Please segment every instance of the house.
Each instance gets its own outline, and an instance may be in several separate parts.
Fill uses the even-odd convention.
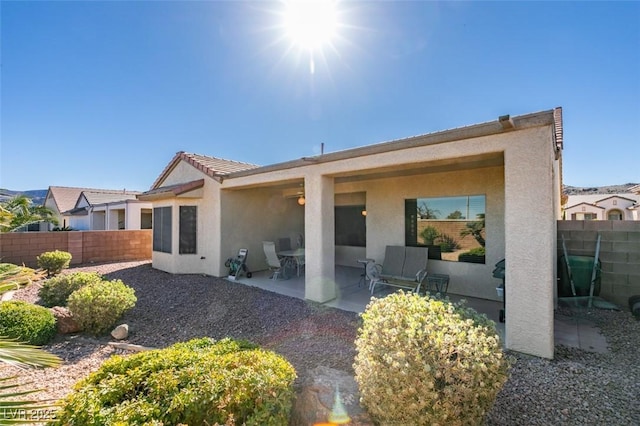
[[[44,206],[52,210],[60,228],[65,228],[70,226],[70,215],[65,213],[73,208],[80,194],[84,188],[80,188],[56,186],[49,186],[46,197],[45,196]],[[42,230],[46,231],[52,228],[42,229]]]
[[[112,190],[54,186],[49,186],[44,205],[52,210],[60,228],[69,227],[76,230],[125,229],[149,229],[151,220],[151,205],[139,202],[136,198],[137,192],[122,190]],[[125,222],[130,223],[129,227],[119,228]],[[47,227],[41,231],[50,231],[52,227]]]
[[[554,297],[556,293],[556,222],[561,216],[562,109],[556,109],[514,117],[503,116],[494,121],[259,167],[255,165],[180,152],[167,165],[149,191],[139,195],[137,199],[153,202],[154,215],[152,263],[154,267],[172,273],[193,273],[223,276],[228,274],[224,262],[241,248],[249,248],[248,266],[251,271],[266,269],[261,241],[303,236],[306,256],[305,299],[322,303],[336,298],[335,265],[357,266],[357,259],[372,258],[382,264],[386,245],[420,245],[420,221],[433,219],[425,212],[437,205],[442,217],[432,220],[481,224],[486,255],[479,263],[429,259],[429,271],[450,276],[449,293],[498,300],[495,287],[501,283],[491,275],[495,264],[506,257],[506,348],[551,359],[554,352]],[[461,238],[459,231],[448,231],[450,241]]]
[[[635,193],[606,194],[570,195],[563,210],[563,219],[568,220],[640,220],[640,194],[636,194]]]
[[[136,196],[141,192],[121,190],[82,190],[73,208],[65,212],[70,218],[70,227],[75,230],[100,230],[151,229],[152,219],[151,203],[138,200]]]

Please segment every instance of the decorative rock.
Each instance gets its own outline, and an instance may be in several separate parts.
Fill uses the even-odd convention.
[[[327,422],[335,405],[336,389],[339,389],[341,406],[351,419],[351,425],[359,425],[364,426],[373,424],[359,404],[360,397],[357,384],[352,376],[342,371],[322,366],[320,366],[310,371],[309,376],[303,383],[294,403],[290,424],[305,425]]]
[[[81,328],[75,320],[72,314],[67,307],[63,307],[57,306],[50,309],[56,319],[57,331],[61,334],[67,334],[76,333],[82,330]]]
[[[129,330],[128,329],[128,325],[126,324],[121,324],[116,327],[111,333],[112,337],[118,340],[122,340],[127,338]]]
[[[0,300],[3,301],[7,301],[12,300],[13,297],[16,292],[16,290],[10,290],[12,291],[8,291],[3,294],[2,295]]]

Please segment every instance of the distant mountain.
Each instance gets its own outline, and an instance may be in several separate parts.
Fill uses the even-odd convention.
[[[24,195],[32,199],[35,204],[39,205],[43,205],[47,194],[47,189],[36,190],[20,191],[16,191],[0,188],[0,202],[3,202],[18,195]]]
[[[630,188],[639,184],[635,183],[628,183],[626,184],[618,185],[614,185],[595,187],[577,187],[566,185],[565,184],[563,188],[563,192],[568,195],[578,195],[601,194],[628,193]]]

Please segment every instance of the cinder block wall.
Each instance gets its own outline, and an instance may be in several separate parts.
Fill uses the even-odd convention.
[[[601,238],[599,258],[601,262],[602,272],[600,296],[606,300],[616,303],[623,309],[628,309],[628,298],[633,295],[640,295],[640,221],[558,221],[558,258],[562,255],[562,238],[564,234],[568,255],[595,256],[597,236],[599,233]]]
[[[79,264],[93,262],[106,262],[144,260],[150,260],[152,252],[152,230],[114,230],[112,231],[80,231],[9,233],[0,233],[0,262],[23,264],[30,267],[37,267],[37,256],[44,252],[56,250],[69,251],[72,255],[72,264]]]

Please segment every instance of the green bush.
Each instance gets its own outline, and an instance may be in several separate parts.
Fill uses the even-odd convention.
[[[469,308],[444,301],[419,296],[412,293],[397,292],[382,299],[372,299],[362,316],[363,322],[356,339],[355,376],[361,395],[361,402],[377,424],[420,424],[463,425],[482,424],[485,415],[494,403],[497,394],[507,379],[509,364],[504,356],[493,322]]]
[[[67,306],[67,301],[70,295],[75,291],[89,284],[102,281],[103,277],[98,272],[77,272],[69,274],[56,276],[46,280],[40,289],[38,294],[43,305],[48,307],[59,306]]]
[[[120,280],[113,280],[111,281],[102,281],[90,283],[72,293],[68,299],[68,307],[78,324],[83,330],[95,335],[99,335],[104,333],[114,326],[117,320],[128,310],[134,307],[137,300],[134,289],[126,285]]]
[[[173,425],[178,424],[201,425],[209,424],[266,425],[287,425],[293,401],[293,382],[296,377],[294,368],[282,357],[272,352],[263,350],[247,342],[224,339],[216,342],[209,337],[176,344],[165,349],[144,352],[129,356],[114,356],[104,362],[98,370],[76,384],[74,392],[65,399],[56,424],[63,425],[105,425],[136,424]]]
[[[438,244],[440,247],[442,252],[446,253],[455,251],[460,248],[459,243],[451,236],[447,234],[441,234],[438,238],[439,242]]]
[[[56,321],[54,315],[46,308],[21,301],[5,301],[0,304],[0,336],[16,339],[21,342],[39,346],[47,343],[56,335]]]
[[[64,269],[69,267],[72,256],[70,253],[58,250],[49,252],[45,252],[38,256],[37,257],[37,263],[39,267],[46,270],[48,275],[50,276],[58,274]]]
[[[474,248],[468,251],[460,254],[475,256],[484,256],[486,255],[486,251],[485,247],[478,247]]]
[[[420,235],[423,240],[424,240],[425,245],[434,245],[434,242],[440,235],[439,231],[434,227],[432,226],[427,226],[421,231]]]

